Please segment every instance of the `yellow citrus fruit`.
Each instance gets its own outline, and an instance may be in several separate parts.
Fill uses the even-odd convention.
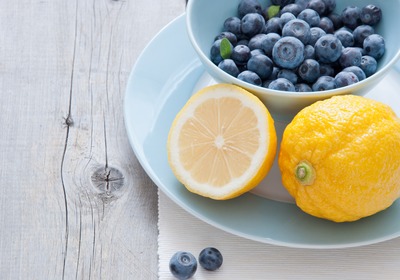
[[[338,222],[353,221],[372,215],[390,206],[400,195],[400,122],[390,107],[377,101],[363,97],[350,95],[332,97],[326,100],[317,102],[299,112],[285,130],[282,139],[278,162],[282,175],[282,183],[295,200],[297,205],[306,212],[314,216]]]
[[[265,106],[258,98],[240,87],[228,84],[218,84],[203,88],[192,96],[177,115],[171,126],[167,142],[168,160],[173,172],[179,181],[190,191],[199,195],[219,200],[227,199],[235,197],[254,188],[266,175],[272,166],[276,151],[277,140],[273,120]]]

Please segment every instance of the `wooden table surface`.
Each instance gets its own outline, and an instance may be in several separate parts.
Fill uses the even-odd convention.
[[[128,142],[123,119],[123,100],[128,76],[141,51],[159,30],[185,10],[185,0],[16,0],[10,1],[0,0],[0,279],[157,279],[157,190],[138,162]]]

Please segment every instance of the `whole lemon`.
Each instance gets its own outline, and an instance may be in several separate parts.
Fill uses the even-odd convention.
[[[383,103],[364,97],[349,95],[344,95],[317,102],[301,110],[287,127],[284,132],[279,155],[279,165],[282,175],[282,183],[295,200],[297,205],[305,212],[314,216],[338,222],[354,221],[364,217],[372,215],[389,207],[400,195],[400,121],[391,108]]]

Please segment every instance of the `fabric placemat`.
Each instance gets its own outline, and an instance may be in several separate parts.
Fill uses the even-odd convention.
[[[340,249],[303,249],[291,248],[261,243],[236,236],[214,227],[193,216],[177,205],[159,189],[159,218],[158,222],[159,232],[158,242],[159,280],[171,280],[175,279],[169,271],[169,260],[176,251],[189,251],[197,258],[201,250],[206,247],[215,247],[220,250],[224,258],[223,264],[219,270],[212,272],[206,271],[199,266],[193,280],[214,279],[222,279],[226,280],[237,279],[305,279],[309,280],[314,279],[322,280],[326,279],[373,280],[400,279],[400,238],[376,244],[360,247]]]

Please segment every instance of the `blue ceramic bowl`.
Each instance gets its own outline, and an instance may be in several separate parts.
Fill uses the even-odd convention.
[[[206,70],[217,82],[234,84],[243,87],[260,98],[268,108],[275,119],[286,121],[290,120],[299,111],[303,108],[319,100],[325,99],[335,95],[348,94],[364,95],[371,90],[374,86],[378,84],[400,57],[400,37],[397,30],[400,26],[400,0],[387,0],[383,1],[375,0],[356,0],[336,1],[337,5],[335,12],[340,13],[346,6],[353,5],[360,7],[370,4],[374,4],[378,6],[382,9],[383,17],[380,23],[375,28],[375,32],[383,36],[386,44],[386,51],[384,56],[378,61],[378,72],[364,80],[352,85],[345,87],[327,91],[311,92],[301,93],[272,90],[252,85],[242,81],[226,73],[217,67],[209,58],[210,49],[215,37],[222,31],[224,20],[229,17],[237,15],[237,7],[240,0],[189,0],[186,13],[186,20],[188,35],[191,42]],[[268,5],[270,1],[260,1],[264,6]]]

